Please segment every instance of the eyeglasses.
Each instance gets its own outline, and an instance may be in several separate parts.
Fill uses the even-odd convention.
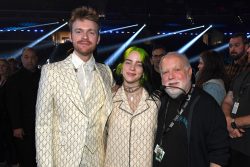
[[[155,55],[157,54],[151,56],[154,58],[159,58],[165,55],[163,54]]]

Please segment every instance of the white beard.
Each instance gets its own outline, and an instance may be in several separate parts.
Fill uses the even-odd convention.
[[[180,95],[184,93],[181,89],[177,88],[168,88],[170,87],[164,89],[167,94],[172,98],[175,99]]]

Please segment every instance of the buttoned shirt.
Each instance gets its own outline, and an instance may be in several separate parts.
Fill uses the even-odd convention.
[[[95,69],[95,60],[92,54],[90,58],[87,62],[85,62],[82,60],[81,60],[79,56],[77,56],[75,52],[73,52],[72,57],[72,62],[74,66],[75,70],[77,74],[77,76],[79,83],[79,87],[81,91],[83,97],[86,99],[88,94],[89,94],[90,88],[89,90],[91,83],[92,85],[93,77],[93,72]]]

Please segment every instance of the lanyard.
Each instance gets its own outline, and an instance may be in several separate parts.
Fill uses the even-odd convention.
[[[239,101],[240,103],[240,98],[241,98],[243,94],[245,89],[249,86],[250,86],[250,84],[249,83],[245,83],[245,82],[247,79],[250,73],[250,72],[247,72],[243,78],[240,82],[239,90],[238,88],[235,92],[235,95],[233,107],[231,112],[231,116],[234,118],[235,118],[238,111],[239,105],[240,105]]]
[[[163,136],[167,134],[172,128],[175,124],[175,123],[179,118],[182,114],[186,108],[191,98],[191,96],[193,92],[195,86],[193,84],[191,90],[188,94],[184,104],[181,108],[180,112],[178,112],[178,113],[170,123],[167,128],[166,130],[166,122],[165,124],[167,112],[169,108],[169,100],[167,103],[166,110],[164,116],[164,122],[163,129],[160,140],[160,146],[162,146],[162,142]],[[179,110],[178,108],[177,112]]]
[[[250,72],[247,72],[241,81],[240,87],[239,90],[239,94],[236,94],[236,99],[235,97],[236,100],[234,101],[239,102],[240,98],[243,94],[246,87],[250,85],[245,83],[245,82],[247,79],[250,73]]]

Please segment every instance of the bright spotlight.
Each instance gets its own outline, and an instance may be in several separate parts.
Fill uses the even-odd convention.
[[[180,53],[183,53],[195,43],[205,32],[209,30],[212,26],[211,25],[206,29],[193,39],[177,51]]]
[[[110,65],[112,65],[119,57],[122,53],[131,43],[134,39],[143,29],[146,25],[144,24],[139,30],[124,43],[120,48],[116,51],[106,60],[105,59],[105,64]]]
[[[41,42],[41,41],[45,39],[52,34],[63,27],[68,24],[67,22],[65,23],[53,30],[46,34],[40,38],[36,40],[28,45],[27,45],[24,47],[18,50],[14,53],[12,57],[16,58],[21,55],[23,48],[29,47],[33,47],[37,44]]]
[[[167,33],[160,35],[154,36],[141,39],[137,40],[133,42],[132,41],[132,45],[139,44],[147,41],[154,40],[170,36],[176,34],[184,32],[189,31],[196,29],[202,28],[205,26],[198,26],[200,27],[195,27],[187,29],[177,31],[173,32],[170,32],[166,34]]]
[[[50,25],[59,24],[59,22],[51,22],[53,23],[40,24],[32,26],[18,27],[13,27],[5,28],[5,31],[9,31],[14,30],[12,31],[17,30],[15,31],[20,30],[22,31],[23,30],[32,28],[37,27],[46,26]]]
[[[189,59],[190,64],[194,63],[198,61],[199,61],[199,56],[197,56],[199,55],[195,56]]]
[[[133,27],[138,26],[138,24],[133,24],[135,25],[126,26],[112,29],[108,30],[100,31],[100,34],[107,33],[105,32],[110,32],[118,30],[125,29]]]
[[[227,43],[225,44],[224,44],[218,47],[213,49],[215,51],[219,52],[228,48],[229,46],[229,44]],[[191,64],[192,63],[197,62],[199,60],[199,56],[197,55],[195,56],[194,56],[189,60]],[[250,38],[250,35],[248,35],[247,38]]]
[[[173,35],[175,35],[172,33],[176,33],[177,34],[183,32],[190,31],[196,29],[203,28],[204,26],[205,25],[201,26],[200,26],[187,29],[177,31],[161,35],[157,35],[150,37],[144,38],[137,40],[134,41],[130,44],[133,45],[134,45],[146,42],[152,40],[154,40],[166,37]],[[99,54],[100,53],[102,53],[118,48],[122,45],[124,45],[120,43],[120,44],[113,45],[111,46],[105,47],[98,49]],[[133,33],[135,33],[134,31]]]

